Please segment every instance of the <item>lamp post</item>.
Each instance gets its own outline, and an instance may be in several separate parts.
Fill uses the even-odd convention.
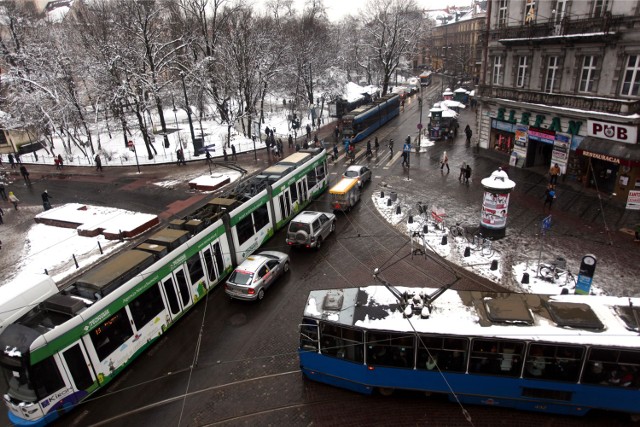
[[[186,87],[184,77],[184,72],[180,71],[182,72],[179,73],[182,81],[183,91],[185,99],[186,108],[192,141],[193,146],[195,151],[195,135],[192,122],[191,115],[192,114],[189,103],[187,95]]]

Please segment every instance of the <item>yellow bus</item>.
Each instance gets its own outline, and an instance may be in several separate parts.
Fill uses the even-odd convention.
[[[349,211],[360,199],[360,188],[358,185],[358,179],[354,178],[342,178],[339,182],[330,189],[331,205],[335,211]]]

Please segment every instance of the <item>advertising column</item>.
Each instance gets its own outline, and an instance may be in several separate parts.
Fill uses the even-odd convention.
[[[485,178],[481,181],[484,191],[480,227],[484,237],[501,238],[505,236],[508,213],[508,207],[510,194],[516,184],[509,178],[506,172],[500,168],[493,172],[490,177]]]

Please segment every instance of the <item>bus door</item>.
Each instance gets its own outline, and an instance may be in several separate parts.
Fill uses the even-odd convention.
[[[189,307],[192,303],[189,287],[184,269],[184,268],[181,264],[173,273],[162,280],[162,288],[164,292],[172,319],[174,319],[185,309]]]
[[[281,219],[282,221],[286,221],[291,214],[290,190],[287,187],[279,196],[279,200]]]
[[[96,376],[89,358],[82,342],[78,341],[61,352],[61,358],[62,364],[68,375],[71,382],[71,386],[76,390],[86,390],[96,382]]]

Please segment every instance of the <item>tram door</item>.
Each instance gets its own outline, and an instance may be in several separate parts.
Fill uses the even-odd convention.
[[[187,283],[186,273],[182,265],[175,270],[174,270],[173,274],[165,278],[162,282],[162,286],[169,308],[172,318],[176,317],[185,309],[192,305],[192,301],[188,281]]]
[[[209,282],[209,286],[213,286],[216,282],[218,278],[224,271],[224,263],[222,258],[222,254],[219,241],[213,244],[213,253],[209,247],[203,252],[203,256],[205,261],[207,276]]]
[[[285,220],[291,215],[291,211],[290,192],[289,188],[287,188],[279,195],[279,200],[281,215],[281,220]]]
[[[96,376],[91,367],[91,363],[84,347],[81,342],[77,342],[61,352],[62,356],[62,363],[72,382],[72,386],[77,390],[85,390],[87,389],[96,382]]]
[[[297,190],[300,203],[300,204],[304,204],[308,199],[307,181],[305,177],[297,183],[298,190]]]

